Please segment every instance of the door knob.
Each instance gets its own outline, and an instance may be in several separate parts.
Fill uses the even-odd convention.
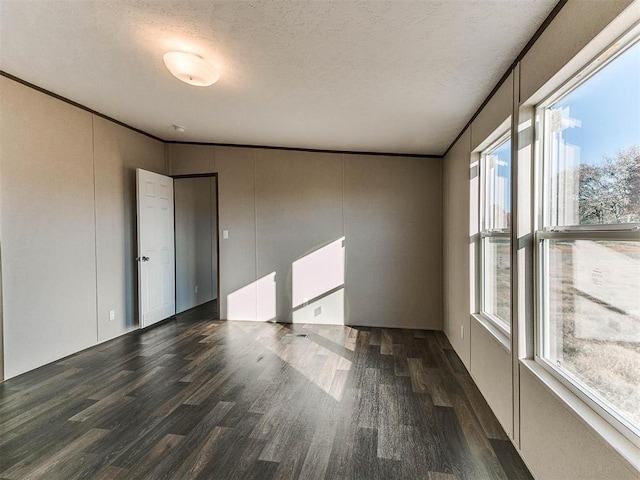
[[[137,257],[136,260],[140,262],[140,261],[145,262],[149,261],[150,260],[149,257],[145,256],[141,256],[143,257]]]

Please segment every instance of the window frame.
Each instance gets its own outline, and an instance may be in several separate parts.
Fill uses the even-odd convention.
[[[561,370],[545,357],[545,332],[549,321],[548,308],[549,293],[545,275],[548,270],[548,260],[545,254],[545,241],[554,240],[590,240],[635,241],[640,244],[640,223],[551,226],[548,208],[550,187],[547,176],[550,166],[550,149],[549,132],[547,128],[549,107],[568,95],[603,69],[630,48],[640,42],[640,37],[636,33],[611,44],[601,53],[534,107],[534,123],[538,138],[534,145],[534,200],[533,230],[534,300],[534,361],[550,374],[636,446],[640,448],[640,425],[634,425],[625,419],[594,390],[569,372]]]
[[[476,276],[477,286],[477,314],[498,330],[499,334],[503,335],[507,340],[511,338],[512,321],[513,315],[511,293],[509,297],[510,315],[506,321],[490,313],[485,310],[485,291],[486,287],[485,276],[485,239],[492,238],[507,238],[511,243],[511,231],[513,227],[512,220],[509,228],[495,229],[487,228],[487,199],[486,195],[488,178],[486,164],[486,157],[505,143],[511,140],[511,129],[509,128],[500,134],[495,139],[479,152],[479,174],[478,231],[477,266],[478,272]],[[510,254],[509,261],[510,278],[512,274],[512,260]],[[509,197],[511,197],[512,182],[511,184]],[[510,279],[510,288],[512,288],[512,283]]]

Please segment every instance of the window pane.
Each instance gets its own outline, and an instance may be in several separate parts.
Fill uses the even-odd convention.
[[[547,181],[547,211],[546,226],[635,223],[640,221],[640,43],[636,43],[578,87],[549,107],[545,117],[548,142]]]
[[[640,427],[640,241],[543,240],[544,269],[543,274],[543,289],[547,293],[544,324],[543,356],[561,371],[583,384],[621,414],[628,421]]]
[[[510,292],[510,242],[509,238],[497,237],[487,237],[483,239],[483,312],[497,320],[508,330],[510,325],[510,305],[511,301]]]
[[[509,139],[485,155],[484,165],[485,171],[485,229],[508,229],[511,221],[510,186],[511,154],[511,143]]]

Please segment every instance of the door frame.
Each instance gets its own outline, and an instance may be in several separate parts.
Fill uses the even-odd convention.
[[[215,196],[216,206],[215,212],[216,226],[216,262],[217,266],[216,273],[217,294],[216,305],[216,319],[220,319],[220,240],[219,205],[219,186],[218,173],[204,173],[200,174],[168,175],[175,181],[181,179],[195,178],[214,177],[216,192]],[[177,305],[177,266],[176,243],[174,240],[174,266],[175,284],[174,293],[176,305]],[[174,237],[175,239],[176,223],[176,216],[174,211]],[[175,208],[175,184],[174,186],[174,210]]]

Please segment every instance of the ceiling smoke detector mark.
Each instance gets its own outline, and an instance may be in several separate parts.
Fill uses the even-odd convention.
[[[186,129],[185,127],[180,125],[174,125],[176,124],[172,125],[175,131],[179,133],[184,133]]]

